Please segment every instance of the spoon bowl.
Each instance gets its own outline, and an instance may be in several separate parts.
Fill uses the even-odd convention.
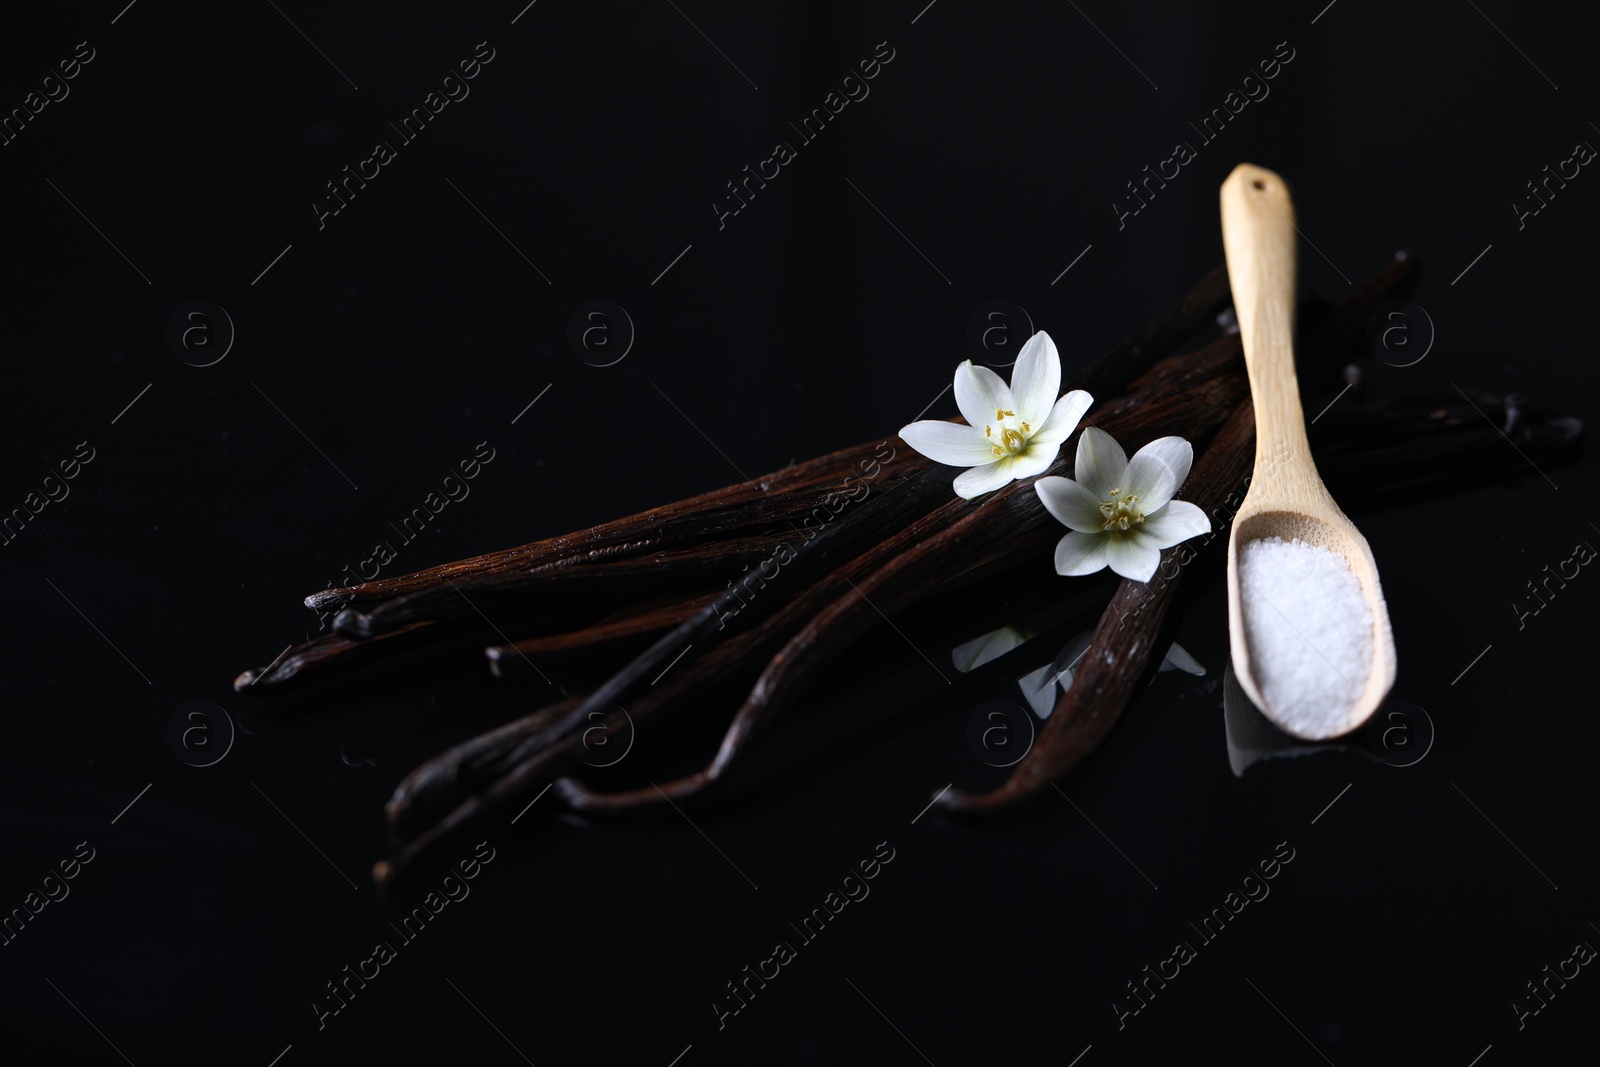
[[[1382,702],[1396,678],[1396,656],[1391,627],[1374,556],[1365,538],[1339,508],[1323,484],[1310,454],[1295,369],[1293,345],[1297,266],[1295,212],[1286,184],[1273,171],[1241,163],[1221,186],[1220,199],[1226,259],[1250,384],[1256,424],[1256,453],[1248,492],[1234,517],[1229,539],[1227,573],[1231,659],[1239,685],[1262,712],[1289,735],[1317,741],[1345,734],[1363,725]],[[1265,666],[1252,647],[1247,621],[1240,558],[1246,544],[1268,538],[1298,541],[1339,555],[1355,579],[1371,619],[1371,634],[1334,635],[1339,640],[1370,641],[1371,659],[1364,685],[1347,707],[1330,708],[1319,716],[1291,715],[1275,705],[1262,684]],[[1251,592],[1271,602],[1273,589],[1256,589]],[[1294,627],[1294,620],[1284,617],[1280,625]]]

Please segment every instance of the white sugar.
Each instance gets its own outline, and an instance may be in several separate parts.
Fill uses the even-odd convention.
[[[1239,550],[1238,569],[1242,614],[1256,682],[1267,703],[1293,732],[1308,737],[1329,737],[1345,731],[1351,707],[1366,686],[1373,656],[1373,619],[1358,580],[1341,554],[1305,542],[1271,537],[1246,542]]]

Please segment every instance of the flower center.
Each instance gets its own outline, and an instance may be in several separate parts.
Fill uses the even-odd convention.
[[[1124,531],[1143,522],[1145,517],[1143,512],[1136,507],[1138,496],[1130,494],[1123,497],[1121,488],[1114,488],[1110,491],[1109,499],[1100,504],[1099,509],[1105,519],[1104,530],[1109,531]]]
[[[995,417],[999,424],[997,428],[991,425],[984,426],[985,436],[993,441],[999,439],[992,446],[995,457],[1005,457],[1014,455],[1024,450],[1031,432],[1031,426],[1025,421],[1020,421],[1015,429],[1007,425],[1008,420],[1016,418],[1016,412],[997,408]]]

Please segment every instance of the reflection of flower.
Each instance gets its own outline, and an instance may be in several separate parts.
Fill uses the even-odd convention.
[[[1025,344],[1016,361],[1009,386],[995,371],[966,361],[957,368],[954,380],[955,401],[968,426],[937,420],[918,421],[902,428],[898,433],[912,448],[936,462],[970,468],[956,478],[952,487],[965,500],[998,489],[1015,479],[1033,477],[1048,468],[1093,401],[1089,393],[1076,389],[1057,399],[1061,376],[1060,355],[1047,333],[1039,331]]]
[[[1083,630],[1067,643],[1052,663],[1020,678],[1018,683],[1035,714],[1041,719],[1049,717],[1056,703],[1055,683],[1059,683],[1063,692],[1070,689],[1078,663],[1089,648],[1093,636],[1091,630]],[[1206,669],[1189,653],[1174,641],[1169,648],[1158,670],[1163,672],[1176,669],[1195,675],[1204,675]]]
[[[1018,684],[1031,709],[1041,719],[1048,718],[1056,703],[1055,685],[1059,683],[1063,692],[1070,688],[1078,662],[1087,651],[1092,639],[1092,630],[1083,630],[1063,647],[1053,662],[1019,678]],[[1006,654],[1031,639],[1032,634],[1015,626],[1005,626],[962,644],[951,651],[956,670],[966,673]],[[1158,671],[1181,670],[1194,675],[1204,675],[1206,669],[1175,641],[1169,648]]]
[[[1157,570],[1161,550],[1208,531],[1209,523],[1201,509],[1192,503],[1172,499],[1188,475],[1193,456],[1192,446],[1181,437],[1167,436],[1148,443],[1129,460],[1124,450],[1107,433],[1088,426],[1079,437],[1073,479],[1052,476],[1040,479],[1034,486],[1046,509],[1071,530],[1058,543],[1054,560],[1058,574],[1066,576],[1088,575],[1108,566],[1122,577],[1147,582]]]
[[[1004,626],[956,647],[952,651],[953,664],[959,672],[967,673],[1011,651],[1031,638],[1031,634],[1014,626]]]

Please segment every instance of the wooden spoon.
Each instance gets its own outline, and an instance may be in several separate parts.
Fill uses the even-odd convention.
[[[1297,262],[1295,212],[1286,185],[1275,172],[1241,163],[1221,185],[1220,198],[1225,254],[1252,395],[1256,427],[1256,452],[1249,489],[1232,522],[1227,569],[1231,657],[1238,682],[1261,712],[1287,733],[1315,741],[1344,734],[1361,726],[1378,707],[1394,682],[1397,655],[1375,560],[1366,540],[1339,508],[1320,479],[1309,450],[1294,363],[1293,346]],[[1275,537],[1318,545],[1342,556],[1357,580],[1372,617],[1372,662],[1363,690],[1347,709],[1329,708],[1312,723],[1290,720],[1265,697],[1245,623],[1239,569],[1240,548],[1253,540]],[[1271,600],[1272,590],[1259,590]]]

